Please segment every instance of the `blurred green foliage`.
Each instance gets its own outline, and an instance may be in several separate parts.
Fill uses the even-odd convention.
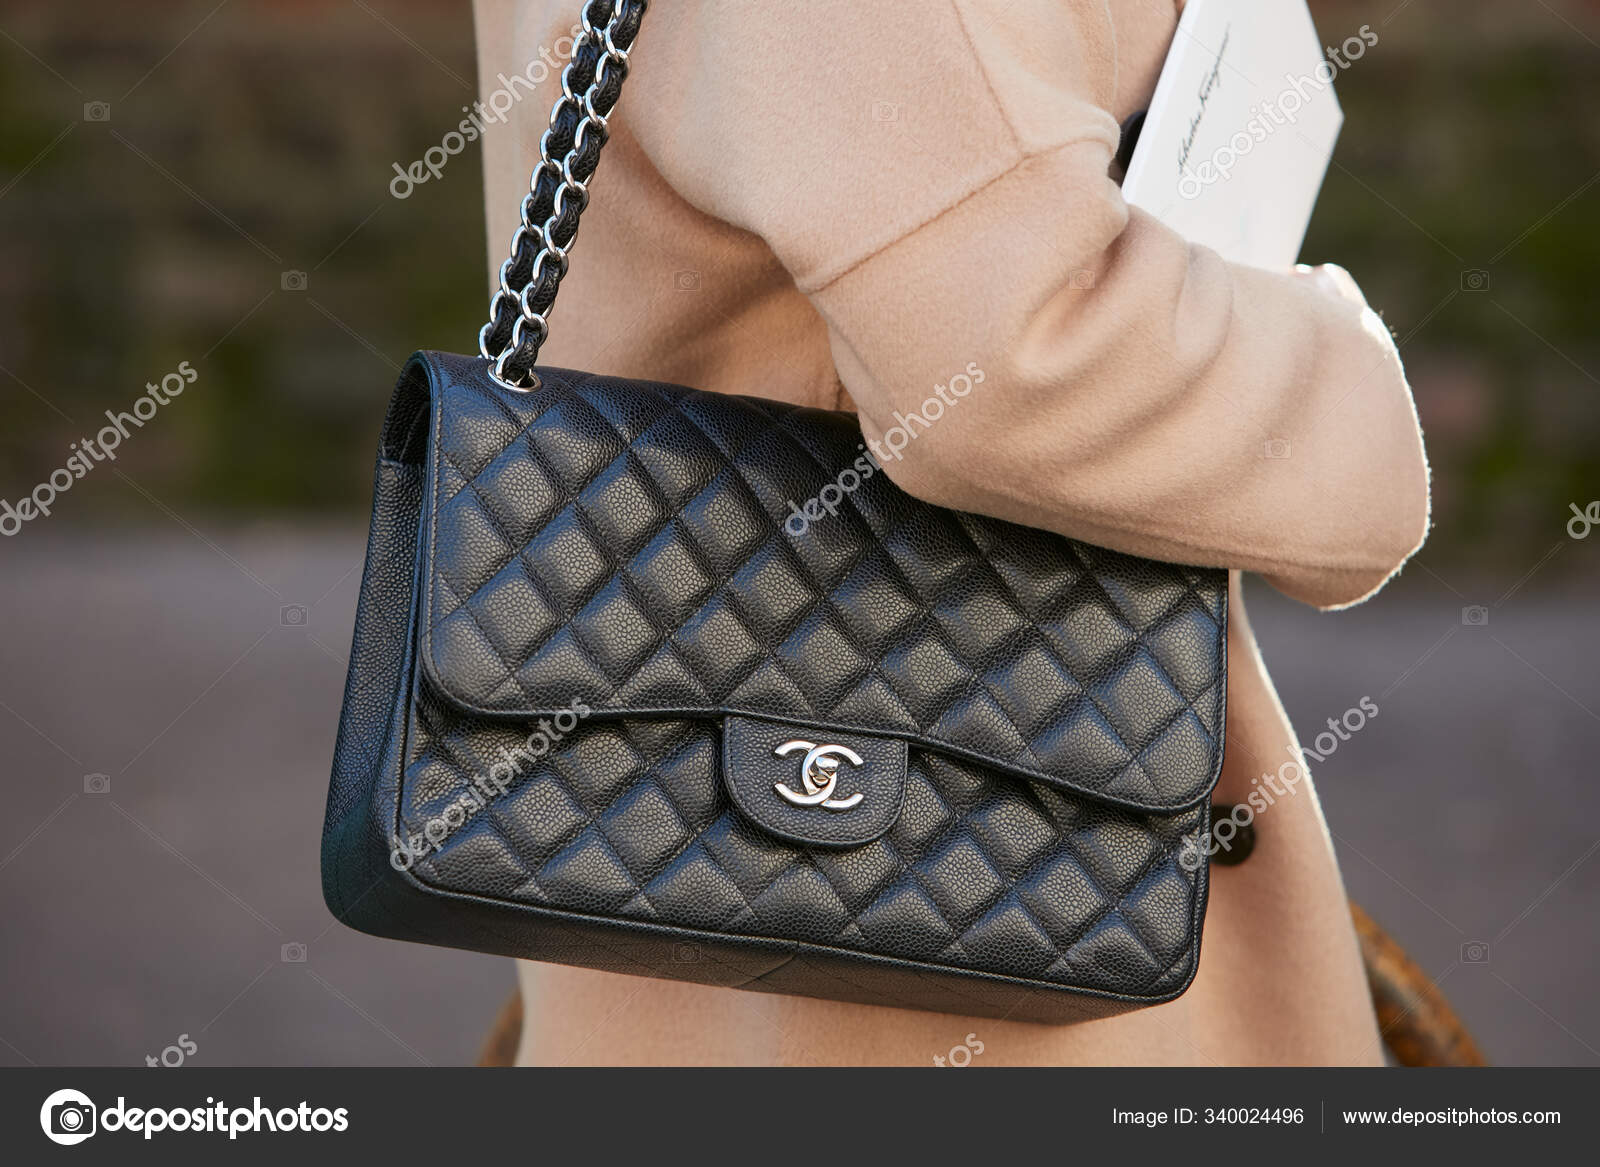
[[[486,298],[480,159],[474,146],[402,202],[389,194],[393,162],[409,163],[452,128],[475,91],[471,17],[467,0],[244,0],[207,16],[211,3],[144,5],[88,0],[72,5],[0,4],[0,494],[14,499],[64,461],[68,444],[185,359],[200,368],[200,382],[125,450],[117,465],[141,490],[108,473],[57,508],[72,521],[159,517],[159,503],[183,515],[359,515],[367,503],[371,447],[397,365],[413,347],[471,348]],[[1304,254],[1348,266],[1401,338],[1435,466],[1435,555],[1479,563],[1520,562],[1560,538],[1568,503],[1600,498],[1600,344],[1594,326],[1600,256],[1600,46],[1600,11],[1594,3],[1460,5],[1449,0],[1316,0],[1316,21],[1330,45],[1368,24],[1380,39],[1337,83],[1348,119]],[[86,103],[109,102],[109,121],[85,119]],[[284,271],[306,271],[305,290],[285,289]]]
[[[70,6],[0,5],[0,187],[15,182],[0,201],[0,362],[7,421],[0,433],[0,495],[18,496],[65,459],[68,444],[185,359],[197,365],[201,380],[125,447],[117,466],[183,516],[271,511],[358,514],[370,495],[371,447],[400,362],[415,347],[470,347],[486,302],[481,170],[475,150],[454,157],[442,177],[399,201],[388,190],[392,162],[409,163],[453,127],[476,90],[469,4],[304,2],[230,4],[178,45],[214,5],[128,5],[100,0]],[[92,521],[115,515],[159,518],[144,495],[97,480],[92,507],[62,498],[58,513]],[[86,119],[86,103],[108,102],[109,121]],[[284,272],[306,272],[304,290],[286,290]]]
[[[1338,261],[1351,269],[1399,337],[1433,460],[1435,524],[1433,553],[1491,564],[1502,557],[1517,563],[1560,540],[1569,505],[1600,498],[1600,337],[1595,325],[1600,258],[1600,42],[1600,5],[1456,4],[1419,0],[1403,6],[1342,1],[1313,4],[1319,28],[1329,43],[1369,22],[1380,42],[1336,82],[1346,123],[1305,247],[1305,259]]]

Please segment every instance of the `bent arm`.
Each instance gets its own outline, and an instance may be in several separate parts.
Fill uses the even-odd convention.
[[[1042,527],[1113,549],[1181,562],[1256,570],[1289,595],[1323,607],[1351,603],[1377,589],[1420,544],[1428,526],[1427,471],[1410,391],[1388,330],[1366,306],[1295,277],[1230,265],[1125,204],[1108,171],[1119,131],[1107,108],[1114,49],[1098,3],[1020,0],[998,16],[981,4],[930,5],[913,36],[896,38],[876,6],[825,0],[803,6],[688,1],[652,12],[626,112],[661,174],[696,206],[763,236],[827,322],[836,365],[890,476],[917,497]],[[965,391],[969,365],[983,378]]]

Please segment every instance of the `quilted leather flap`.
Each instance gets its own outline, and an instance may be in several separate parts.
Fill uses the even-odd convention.
[[[935,507],[907,496],[867,460],[853,415],[541,367],[542,388],[522,395],[496,387],[479,360],[430,352],[414,358],[399,392],[416,398],[414,443],[426,421],[429,480],[421,543],[424,678],[447,702],[486,718],[539,719],[581,705],[600,718],[756,716],[846,733],[879,734],[1002,769],[1115,805],[1156,812],[1191,806],[1208,796],[1221,766],[1225,680],[1225,572],[1159,564],[1098,549],[1046,532]],[[811,504],[815,522],[793,518],[831,485],[834,514]]]

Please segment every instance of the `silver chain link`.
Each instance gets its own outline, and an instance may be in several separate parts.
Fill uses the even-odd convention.
[[[525,393],[539,387],[530,367],[519,372],[510,367],[509,361],[528,346],[534,359],[548,334],[548,317],[554,303],[538,312],[528,298],[541,286],[549,264],[557,265],[553,281],[557,286],[568,270],[568,255],[576,239],[576,224],[564,247],[557,244],[553,231],[574,199],[579,215],[587,204],[588,188],[573,172],[573,167],[588,145],[591,135],[600,134],[599,146],[605,145],[611,108],[603,114],[595,107],[596,97],[611,83],[615,72],[626,78],[632,36],[622,45],[616,39],[631,27],[635,32],[647,0],[615,0],[605,23],[596,25],[590,11],[605,5],[585,2],[581,15],[581,31],[561,75],[561,93],[551,110],[549,126],[541,137],[539,161],[533,169],[508,257],[499,268],[498,287],[490,299],[489,320],[479,332],[479,354],[490,363],[490,378],[506,389]],[[561,116],[569,107],[582,115],[574,129],[571,149],[560,160],[551,155],[551,140]],[[539,179],[546,172],[558,181],[553,197],[551,214],[540,225],[532,225]],[[593,77],[581,93],[573,91],[573,72],[584,49],[595,46],[604,47],[596,62]],[[520,289],[510,286],[511,274],[524,245],[535,239],[538,245],[527,282]],[[494,352],[494,333],[505,309],[518,313],[508,339]]]

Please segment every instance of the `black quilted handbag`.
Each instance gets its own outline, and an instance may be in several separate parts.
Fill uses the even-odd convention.
[[[1195,975],[1207,889],[1208,799],[1220,770],[1225,702],[1226,573],[1139,560],[1024,527],[925,504],[867,472],[831,515],[796,524],[793,508],[855,465],[861,436],[853,415],[533,365],[645,5],[637,0],[591,0],[477,357],[420,352],[403,371],[380,441],[372,523],[322,844],[325,899],[340,921],[377,935],[641,975],[954,1013],[1058,1021],[1102,1015],[1177,997]]]

